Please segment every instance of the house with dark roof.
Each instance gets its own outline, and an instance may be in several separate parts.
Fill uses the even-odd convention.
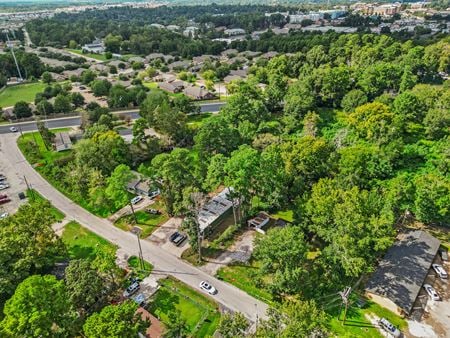
[[[380,305],[400,315],[409,315],[412,311],[420,291],[429,272],[432,264],[436,257],[440,246],[440,241],[426,232],[417,230],[399,235],[398,239],[388,251],[367,283],[365,291],[368,297]]]

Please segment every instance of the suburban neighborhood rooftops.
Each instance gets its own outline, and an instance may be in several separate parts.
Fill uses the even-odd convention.
[[[440,246],[440,241],[424,231],[413,231],[401,235],[398,241],[389,249],[375,272],[366,285],[366,291],[372,293],[388,298],[406,313],[409,314],[417,297]]]

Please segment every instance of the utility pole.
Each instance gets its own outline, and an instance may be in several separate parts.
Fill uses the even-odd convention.
[[[140,235],[142,231],[142,230],[140,227],[136,226],[135,225],[131,231],[131,232],[135,234],[137,238],[139,251],[139,259],[141,270],[144,271],[144,269],[145,269],[143,256],[142,249],[140,241]]]
[[[341,296],[342,300],[342,303],[345,307],[344,312],[343,325],[345,325],[345,322],[348,308],[349,302],[349,298],[352,288],[350,287],[346,287],[342,292],[341,290],[338,294]],[[341,306],[342,308],[342,305]]]

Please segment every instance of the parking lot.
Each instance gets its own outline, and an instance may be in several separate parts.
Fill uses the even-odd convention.
[[[0,205],[0,214],[6,213],[12,214],[27,200],[20,200],[19,195],[20,192],[26,192],[26,187],[25,178],[16,172],[14,167],[14,163],[9,163],[11,162],[5,160],[6,156],[4,155],[4,151],[2,142],[4,137],[11,137],[11,135],[7,134],[5,135],[1,135],[0,140],[0,174],[6,177],[6,179],[0,183],[7,183],[10,187],[0,191],[0,195],[7,195],[7,198],[12,200],[8,202]]]

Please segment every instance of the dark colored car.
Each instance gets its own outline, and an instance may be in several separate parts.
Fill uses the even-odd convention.
[[[179,246],[186,240],[187,236],[177,231],[172,234],[169,239],[173,243],[177,246]]]

